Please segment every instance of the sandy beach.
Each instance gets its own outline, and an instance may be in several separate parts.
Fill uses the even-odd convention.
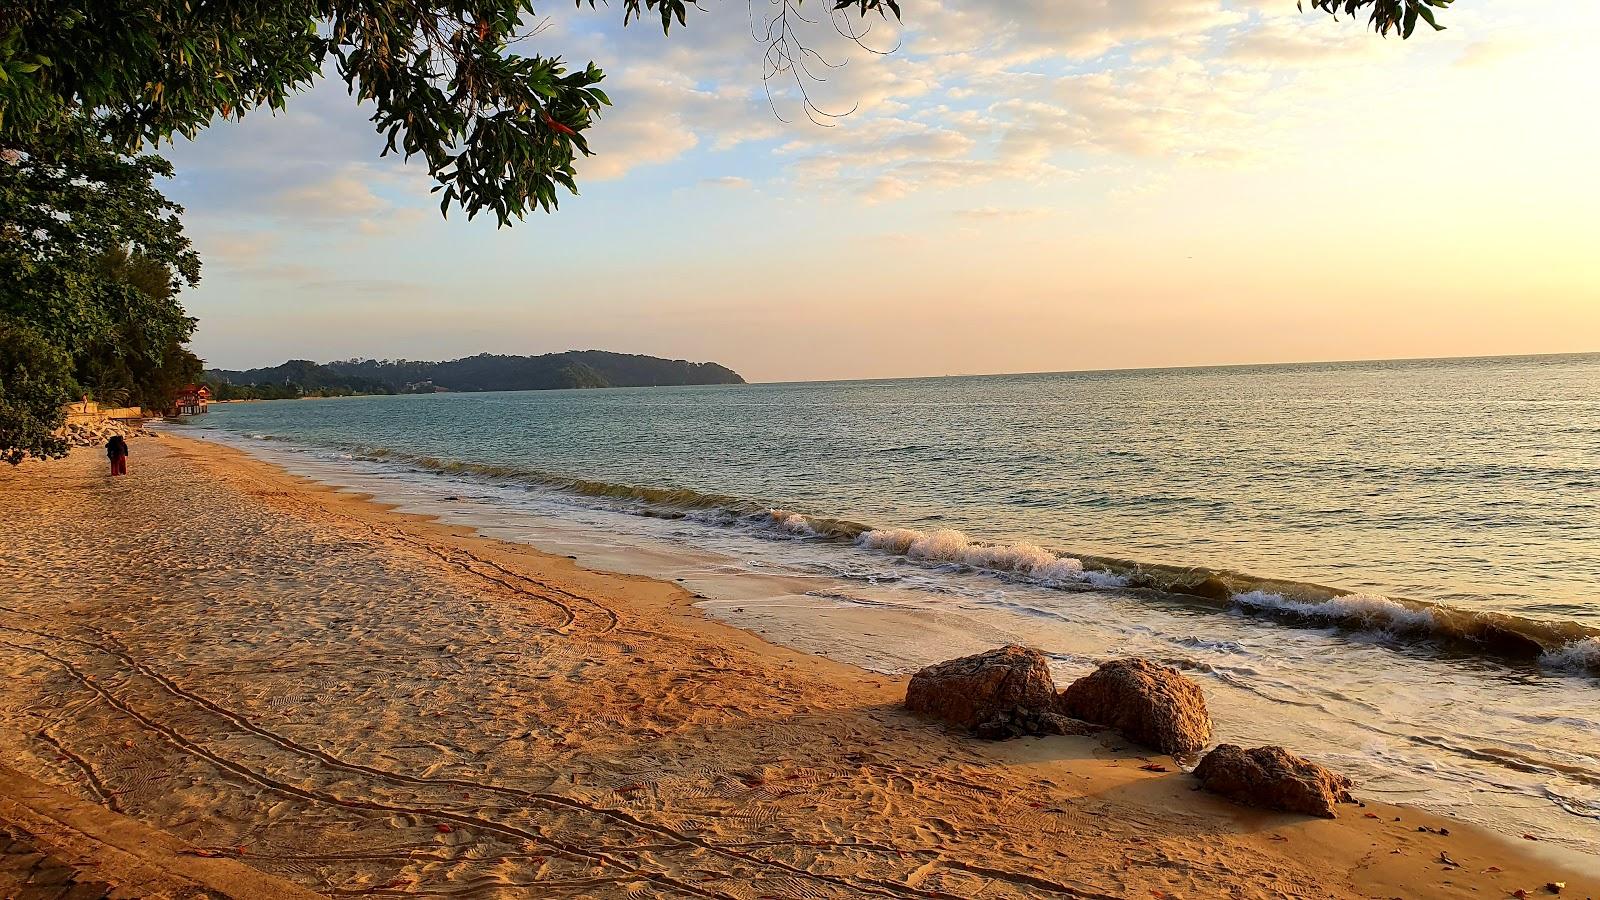
[[[131,476],[111,480],[98,452],[0,470],[0,760],[20,777],[0,777],[0,801],[31,778],[161,834],[186,857],[229,861],[327,896],[824,898],[829,897],[1509,897],[1564,881],[1563,897],[1600,897],[1595,865],[1422,812],[1368,801],[1331,821],[1250,811],[1201,793],[1175,762],[1107,735],[982,743],[902,711],[905,683],[785,649],[699,615],[689,594],[673,584],[582,570],[569,560],[386,510],[362,498],[325,490],[227,448],[164,434],[134,441]]]

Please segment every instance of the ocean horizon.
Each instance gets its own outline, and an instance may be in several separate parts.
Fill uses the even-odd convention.
[[[910,381],[936,379],[984,378],[1055,375],[1083,375],[1113,373],[1140,373],[1269,368],[1360,366],[1379,364],[1509,361],[1591,357],[1600,356],[1600,350],[1584,351],[1449,356],[1387,357],[1319,360],[1289,360],[1262,362],[1206,363],[1160,366],[1126,366],[1074,369],[1005,372],[961,373],[853,378],[782,380],[747,380],[747,384],[768,385],[787,385]]]

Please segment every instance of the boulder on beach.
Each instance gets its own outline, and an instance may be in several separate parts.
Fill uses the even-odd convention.
[[[1199,686],[1175,670],[1140,658],[1107,661],[1094,672],[1074,682],[1058,696],[1056,711],[1064,715],[1114,729],[1131,741],[1173,755],[1193,755],[1203,749],[1211,734],[1211,723],[1203,694]]]
[[[913,675],[907,690],[905,705],[913,711],[929,715],[951,724],[971,729],[994,723],[987,731],[998,736],[1007,736],[1008,723],[1027,723],[1029,715],[1052,713],[1055,689],[1044,655],[1039,650],[1011,645],[975,655],[943,662],[925,668]]]
[[[1350,779],[1290,753],[1281,747],[1271,746],[1246,750],[1236,745],[1223,744],[1206,754],[1193,773],[1205,789],[1242,805],[1332,818],[1336,817],[1335,804],[1356,802],[1349,792],[1353,785]]]

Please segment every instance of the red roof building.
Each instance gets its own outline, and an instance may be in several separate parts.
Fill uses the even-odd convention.
[[[189,416],[206,414],[211,393],[205,385],[190,384],[183,387],[176,398],[173,409],[168,412],[168,416]]]

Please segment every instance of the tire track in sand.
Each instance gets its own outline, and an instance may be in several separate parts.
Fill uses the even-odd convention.
[[[756,867],[776,870],[789,878],[799,878],[882,896],[904,896],[950,900],[956,895],[878,879],[860,879],[820,873],[711,842],[695,835],[645,821],[620,810],[596,807],[568,797],[464,779],[416,776],[352,762],[323,750],[298,743],[188,689],[139,661],[116,637],[93,626],[83,626],[116,645],[110,648],[92,641],[2,624],[1,629],[77,644],[117,658],[179,699],[185,700],[282,749],[326,766],[394,784],[464,789],[502,795],[557,811],[586,813],[635,830],[646,832]],[[40,649],[1,641],[3,645],[36,653],[63,667],[115,707],[183,748],[269,789],[288,788],[291,796],[353,808],[439,818],[529,840],[567,853],[627,869],[627,864],[607,855],[537,835],[510,825],[441,808],[388,805],[375,801],[358,801],[287,785],[254,770],[218,756],[125,705],[67,661]],[[1016,886],[1025,885],[1062,895],[1090,900],[1118,900],[1110,895],[1090,892],[1023,873],[969,866],[942,859],[944,865]],[[912,851],[845,842],[771,841],[768,846],[802,845],[820,849],[901,854]],[[633,876],[658,881],[669,876],[633,868]]]

